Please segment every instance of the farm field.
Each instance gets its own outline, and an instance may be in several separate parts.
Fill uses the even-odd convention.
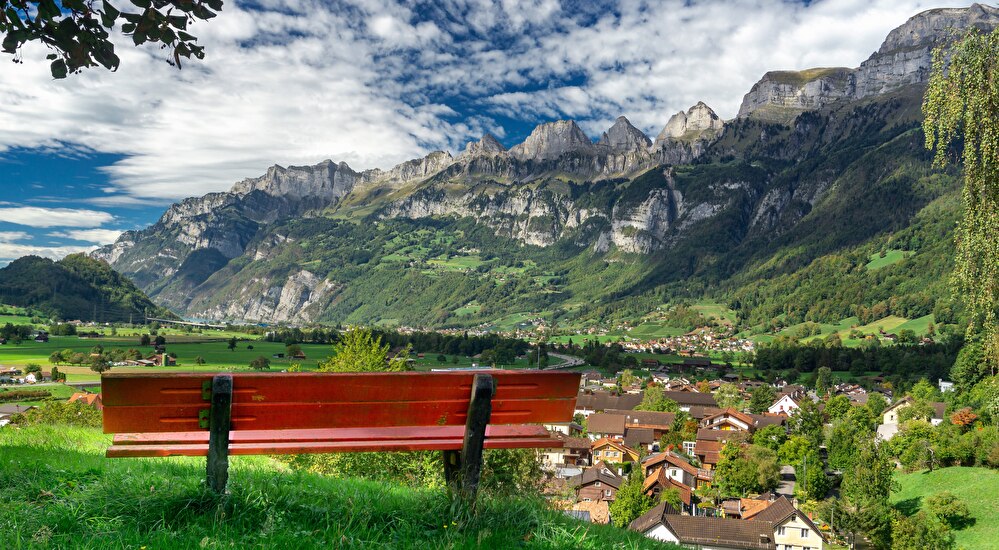
[[[910,515],[920,510],[926,497],[944,491],[949,491],[965,502],[970,509],[975,522],[970,526],[955,532],[957,548],[977,549],[994,548],[999,538],[999,471],[985,468],[957,467],[950,467],[927,472],[919,472],[907,474],[895,474],[902,488],[891,496],[892,504],[906,515]]]

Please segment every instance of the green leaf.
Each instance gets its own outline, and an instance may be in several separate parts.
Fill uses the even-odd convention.
[[[152,4],[151,0],[130,0],[131,3],[136,6],[141,8],[146,9],[150,8]]]
[[[58,59],[52,63],[50,67],[53,78],[58,79],[62,79],[67,77],[68,72],[66,64],[63,59]]]
[[[114,7],[108,0],[103,0],[102,22],[107,27],[113,27],[115,21],[120,16],[121,12]]]

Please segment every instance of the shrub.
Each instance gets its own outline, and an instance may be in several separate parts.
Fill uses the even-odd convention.
[[[926,506],[929,513],[937,518],[939,521],[953,529],[958,529],[968,524],[972,518],[970,511],[967,505],[950,492],[944,491],[930,496],[926,500]]]
[[[42,424],[56,424],[91,427],[102,427],[102,415],[100,411],[83,403],[77,402],[70,403],[64,402],[47,402],[37,409],[33,409],[25,413],[13,415],[11,419],[11,424],[23,426]]]

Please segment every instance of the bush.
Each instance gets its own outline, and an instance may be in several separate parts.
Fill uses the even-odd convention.
[[[33,400],[47,398],[51,396],[51,392],[44,390],[14,390],[10,391],[0,392],[0,402],[7,402],[27,400]]]
[[[13,415],[11,419],[11,424],[21,426],[44,424],[55,424],[90,427],[102,427],[102,415],[100,411],[83,403],[77,402],[70,403],[62,402],[47,402],[37,409],[33,409],[25,413]]]
[[[926,506],[929,513],[934,516],[942,523],[953,529],[959,529],[967,525],[971,522],[972,518],[969,508],[964,502],[960,500],[952,493],[945,491],[932,495],[926,499]]]

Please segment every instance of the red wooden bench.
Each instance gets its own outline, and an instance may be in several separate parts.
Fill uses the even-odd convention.
[[[483,449],[560,447],[562,442],[551,437],[541,423],[569,422],[573,416],[580,375],[576,373],[528,371],[491,371],[487,373],[460,372],[434,373],[357,373],[107,374],[102,375],[102,389],[104,433],[116,433],[107,457],[207,456],[207,484],[217,492],[224,492],[228,477],[228,455],[388,451],[444,451],[446,480],[473,500],[477,489]]]

